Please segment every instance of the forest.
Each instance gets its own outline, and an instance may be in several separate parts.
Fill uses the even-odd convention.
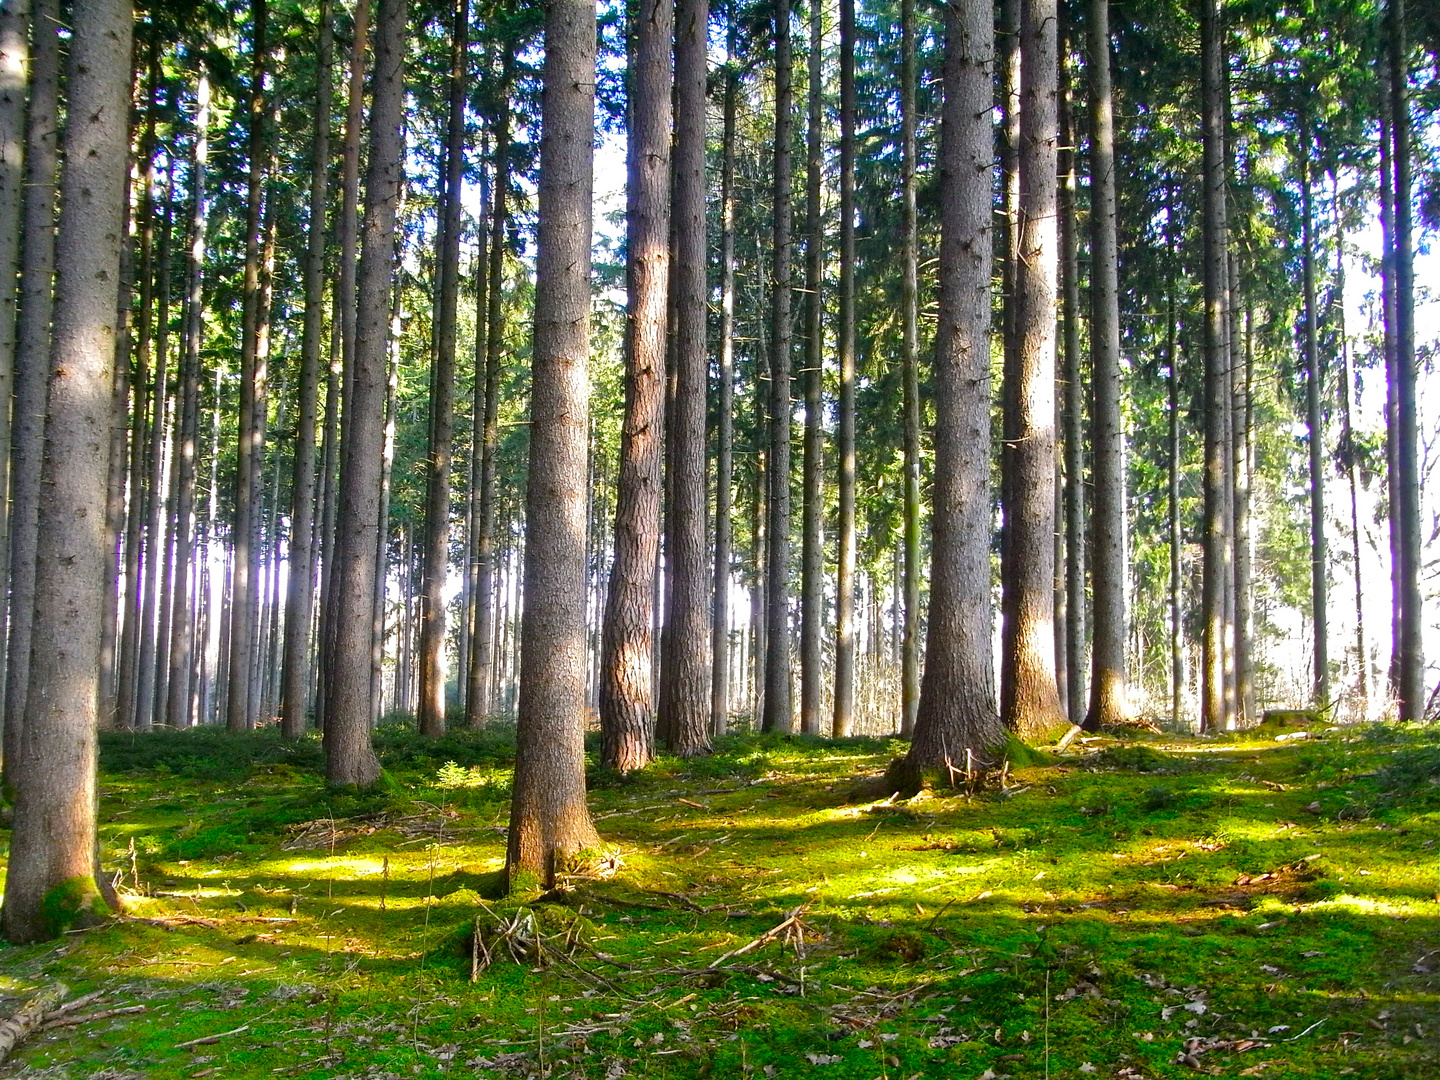
[[[1428,1077],[1439,1073],[1440,501],[1440,408],[1426,392],[1440,347],[1440,8],[1410,0],[835,0],[0,0],[0,1075],[48,1077],[751,1077],[1113,1076]]]

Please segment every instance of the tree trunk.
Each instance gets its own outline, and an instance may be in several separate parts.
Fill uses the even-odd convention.
[[[807,94],[805,316],[804,398],[805,402],[802,485],[801,633],[800,652],[801,674],[800,728],[805,734],[819,735],[821,727],[823,580],[822,520],[823,508],[823,313],[822,280],[823,260],[821,142],[822,107],[821,80],[821,0],[810,0]]]
[[[1392,140],[1395,343],[1395,426],[1390,433],[1396,447],[1396,486],[1391,495],[1392,530],[1398,533],[1401,576],[1401,631],[1398,644],[1398,709],[1400,721],[1423,720],[1426,707],[1423,659],[1423,610],[1420,583],[1422,540],[1421,534],[1414,317],[1414,283],[1411,182],[1411,118],[1409,106],[1405,0],[1390,0],[1388,45],[1390,61],[1390,123]]]
[[[1353,426],[1352,381],[1345,317],[1345,236],[1342,218],[1339,176],[1332,171],[1333,198],[1332,203],[1336,244],[1335,277],[1337,336],[1339,344],[1340,376],[1337,392],[1342,428],[1340,440],[1340,463],[1346,475],[1349,491],[1351,534],[1351,553],[1354,579],[1357,689],[1362,720],[1370,717],[1370,670],[1365,628],[1359,502],[1358,456]],[[1248,324],[1251,314],[1247,305],[1247,370],[1250,365]]]
[[[942,221],[939,304],[934,374],[936,410],[931,582],[924,675],[916,726],[900,786],[917,787],[923,771],[964,768],[972,752],[984,763],[1006,737],[996,706],[991,640],[990,500],[990,357],[993,147],[991,127],[993,27],[989,6],[972,4],[945,7],[945,60],[939,185]]]
[[[791,228],[792,48],[790,22],[790,0],[774,0],[775,62],[775,107],[773,169],[773,227],[772,231],[770,396],[768,412],[770,441],[767,469],[768,492],[766,614],[767,623],[764,697],[762,730],[788,732],[793,730],[790,635],[791,405]]]
[[[180,364],[178,397],[179,429],[175,467],[178,471],[171,631],[172,641],[169,657],[170,692],[165,720],[173,728],[189,727],[193,716],[189,684],[193,661],[189,592],[191,583],[196,467],[196,446],[199,412],[199,381],[203,328],[203,295],[206,224],[205,184],[208,159],[208,131],[210,103],[210,83],[203,73],[197,82],[197,107],[191,177],[192,216],[190,226],[190,252],[187,267],[188,293],[184,356]]]
[[[1398,376],[1396,368],[1396,328],[1394,183],[1390,59],[1388,46],[1382,43],[1377,65],[1381,95],[1379,153],[1379,214],[1382,236],[1380,269],[1381,283],[1382,345],[1385,361],[1386,385],[1385,421],[1386,433],[1386,487],[1391,509],[1389,535],[1391,602],[1391,652],[1388,670],[1388,697],[1395,701],[1399,695],[1404,596],[1404,576],[1402,564],[1400,532],[1396,518],[1399,511],[1399,474],[1397,453]]]
[[[17,302],[24,289],[21,262],[21,230],[28,228],[24,214],[28,138],[26,100],[27,68],[32,81],[36,78],[30,51],[30,0],[12,0],[0,7],[0,494],[11,490],[12,396],[17,393],[16,376],[18,333],[16,320]],[[10,580],[13,511],[12,502],[0,496],[0,585]],[[7,697],[6,676],[11,663],[9,650],[0,649],[0,703]],[[7,606],[0,600],[0,643],[9,639]],[[0,727],[19,722],[8,708],[0,712]],[[35,24],[41,27],[43,16],[36,15]]]
[[[1184,638],[1181,603],[1182,543],[1180,496],[1181,438],[1180,433],[1179,368],[1174,271],[1167,279],[1167,317],[1166,340],[1168,411],[1168,488],[1170,641],[1171,704],[1174,724],[1178,727],[1184,716],[1183,694],[1186,683],[1184,665]],[[1174,240],[1170,235],[1171,219],[1167,214],[1166,228],[1169,254],[1174,257]]]
[[[1315,271],[1314,216],[1309,157],[1313,150],[1306,116],[1299,117],[1299,144],[1295,160],[1300,170],[1304,325],[1303,345],[1306,389],[1305,401],[1309,472],[1311,572],[1311,612],[1314,652],[1313,698],[1317,708],[1324,709],[1329,705],[1327,570],[1324,489],[1324,440],[1321,411],[1322,365],[1319,348]]]
[[[287,587],[282,691],[280,697],[281,730],[286,738],[298,739],[305,731],[309,677],[309,645],[312,617],[314,578],[313,528],[316,499],[316,434],[324,311],[324,269],[328,175],[330,163],[331,63],[333,43],[333,0],[322,0],[316,73],[317,77],[306,259],[304,272],[305,308],[301,348],[301,368],[292,488],[292,502]]]
[[[254,501],[261,443],[256,415],[264,409],[263,389],[258,371],[257,346],[261,286],[262,202],[264,184],[266,20],[266,0],[252,0],[253,23],[252,64],[249,92],[248,177],[243,295],[244,311],[240,363],[239,408],[231,601],[230,654],[226,709],[227,727],[232,731],[248,730],[253,724],[253,712],[249,696],[254,631],[251,599],[258,585],[252,579],[257,511]]]
[[[907,738],[914,733],[920,692],[920,619],[919,596],[921,568],[920,505],[920,412],[918,360],[918,251],[917,180],[916,35],[913,0],[902,0],[902,60],[901,83],[902,164],[902,356],[904,485],[903,527],[904,545],[904,624],[901,663],[901,700],[900,735]]]
[[[494,188],[489,254],[485,372],[485,404],[479,481],[480,489],[477,531],[476,625],[471,640],[470,681],[467,696],[468,724],[473,728],[482,727],[491,709],[497,681],[491,677],[498,654],[493,646],[495,622],[492,614],[495,573],[495,479],[498,442],[498,402],[501,355],[505,327],[503,299],[505,240],[506,235],[510,137],[508,100],[513,69],[513,45],[507,44],[496,106]]]
[[[669,0],[645,0],[634,22],[635,60],[628,158],[627,208],[628,236],[625,416],[622,426],[615,517],[615,550],[604,616],[599,700],[603,763],[622,772],[644,767],[652,759],[652,675],[655,572],[660,527],[668,289],[670,267],[671,121],[670,37],[674,11]]]
[[[1063,68],[1065,83],[1059,100],[1061,141],[1059,156],[1059,225],[1063,300],[1063,417],[1064,530],[1064,589],[1066,601],[1063,620],[1065,651],[1056,658],[1065,674],[1067,712],[1072,726],[1082,725],[1087,711],[1085,610],[1086,606],[1086,560],[1084,447],[1085,390],[1082,363],[1079,252],[1079,228],[1077,220],[1076,131],[1071,108],[1071,87],[1068,64]],[[1057,610],[1057,627],[1062,622]]]
[[[53,306],[58,115],[57,108],[60,60],[58,0],[35,0],[33,46],[30,55],[30,101],[25,123],[23,217],[24,240],[14,358],[14,396],[10,451],[10,585],[9,644],[4,683],[5,758],[19,751],[29,674],[31,627],[35,598],[35,568],[47,387],[50,371],[50,331]],[[113,577],[107,574],[107,588],[113,589]]]
[[[379,573],[376,541],[384,526],[381,510],[381,478],[385,420],[390,296],[396,218],[402,180],[405,34],[406,4],[401,0],[381,0],[376,26],[362,251],[358,273],[351,393],[344,410],[348,423],[343,442],[336,552],[334,655],[324,734],[328,780],[332,786],[370,787],[381,773],[369,739],[373,710],[372,654],[376,580]]]
[[[176,470],[173,452],[173,440],[178,438],[179,417],[177,393],[173,413],[167,408],[170,440],[164,439],[166,425],[162,425],[158,445],[152,441],[152,475],[157,496],[154,516],[159,578],[158,595],[152,590],[151,597],[158,599],[158,625],[155,631],[151,677],[153,686],[148,723],[165,723],[168,693],[169,649],[174,564],[173,557]],[[157,331],[157,355],[168,359],[170,333],[175,192],[175,165],[173,157],[168,163],[165,202],[165,213],[160,250]],[[168,391],[162,379],[162,401]],[[158,493],[163,490],[166,495],[161,503]],[[178,391],[178,363],[176,385]]]
[[[839,405],[837,427],[837,451],[839,459],[838,507],[839,544],[836,589],[837,627],[835,651],[833,737],[849,737],[854,724],[855,676],[854,584],[856,561],[856,430],[855,223],[855,0],[840,0],[840,263],[838,327]],[[901,17],[907,32],[914,28]],[[906,168],[907,189],[911,174]],[[907,34],[906,59],[910,57]],[[902,75],[902,82],[907,88],[910,84]]]
[[[96,511],[106,503],[116,316],[116,293],[123,219],[132,13],[126,0],[79,0],[72,9],[69,40],[68,109],[56,263],[58,268],[51,356],[56,374],[49,387],[41,488],[48,493],[40,505],[32,645],[31,665],[20,767],[12,771],[16,797],[8,874],[0,917],[5,937],[16,944],[45,939],[106,912],[106,898],[98,881],[95,772],[99,699],[100,621],[107,540],[105,515]]]
[[[472,643],[480,608],[476,601],[476,585],[479,575],[479,544],[481,461],[484,440],[486,339],[488,296],[490,189],[484,163],[489,154],[488,138],[482,138],[480,154],[480,201],[476,258],[473,271],[476,290],[475,329],[472,374],[470,446],[465,503],[465,552],[460,631],[457,652],[459,664],[457,687],[467,723],[472,723],[472,687],[476,684]],[[488,55],[485,70],[489,67]]]
[[[720,257],[721,293],[717,433],[715,542],[711,624],[712,673],[711,680],[711,729],[716,737],[727,733],[730,701],[729,632],[732,560],[733,452],[734,435],[735,251],[735,182],[736,120],[739,85],[735,0],[727,4],[727,38],[722,127],[720,212],[721,218]]]
[[[666,548],[668,595],[666,650],[662,657],[662,686],[659,723],[669,750],[686,758],[708,752],[709,659],[706,494],[706,395],[708,386],[707,317],[708,313],[705,154],[708,0],[679,0],[675,16],[676,139],[673,154],[673,264],[669,290],[675,301],[674,346],[675,408],[665,419],[670,448],[670,514]]]
[[[457,311],[459,290],[459,259],[461,203],[464,175],[465,104],[468,87],[468,0],[456,0],[452,37],[449,115],[446,154],[447,169],[438,272],[441,276],[438,337],[431,403],[431,429],[424,545],[424,594],[420,640],[420,696],[418,721],[421,734],[439,738],[445,732],[446,684],[444,653],[447,620],[444,595],[449,561],[450,503]]]
[[[341,373],[339,399],[339,437],[334,445],[342,463],[350,429],[350,405],[354,377],[357,312],[357,280],[359,245],[359,174],[362,132],[365,121],[365,69],[370,5],[369,0],[355,0],[347,93],[346,124],[342,166],[342,208],[337,231],[340,251],[336,293],[341,345]],[[338,579],[340,478],[338,468],[334,476],[334,513],[326,556],[329,561],[322,593],[318,659],[321,673],[316,696],[316,722],[324,730],[330,713],[329,695],[334,671],[337,635],[334,631],[339,613]]]
[[[1056,227],[1057,59],[1055,0],[1023,0],[1021,15],[1022,88],[1018,246],[1015,251],[1016,347],[1007,362],[1005,403],[1006,427],[1001,458],[1007,496],[1002,564],[1002,715],[1007,727],[1028,741],[1044,740],[1065,726],[1056,688],[1053,624],[1054,436],[1054,350],[1057,247]]]
[[[1110,69],[1109,0],[1091,0],[1089,12],[1089,86],[1091,125],[1091,309],[1092,397],[1091,436],[1094,488],[1091,572],[1093,589],[1091,694],[1085,725],[1088,730],[1121,723],[1127,718],[1126,669],[1124,434],[1122,426],[1115,158]]]
[[[1254,462],[1253,429],[1253,374],[1254,370],[1252,313],[1247,288],[1245,292],[1241,350],[1244,365],[1237,369],[1232,394],[1232,426],[1235,435],[1234,460],[1235,486],[1234,509],[1235,524],[1236,670],[1236,714],[1247,723],[1256,720],[1254,689],[1254,596],[1252,570],[1253,530],[1250,507],[1251,476]],[[1232,276],[1239,281],[1238,257],[1231,252]],[[1232,290],[1231,303],[1239,308],[1241,296]]]
[[[590,0],[552,0],[546,7],[529,473],[526,503],[526,549],[516,761],[506,867],[507,884],[515,888],[521,874],[542,876],[552,885],[558,857],[600,842],[585,802],[584,747],[584,586],[585,436],[587,428],[596,15]]]

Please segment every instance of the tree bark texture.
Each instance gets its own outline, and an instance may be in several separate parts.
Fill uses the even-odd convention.
[[[546,6],[529,475],[526,500],[527,527],[516,760],[506,866],[507,881],[513,888],[522,872],[553,879],[558,857],[599,843],[586,803],[584,759],[585,654],[584,575],[590,295],[596,12],[590,0],[550,0]]]
[[[707,318],[708,314],[705,154],[708,0],[679,0],[675,13],[675,57],[676,103],[672,185],[673,262],[669,283],[676,317],[673,329],[675,402],[665,420],[670,447],[670,514],[666,548],[668,583],[667,633],[662,663],[659,726],[671,751],[685,758],[709,751],[709,590],[707,520],[706,404],[708,384]]]
[[[615,547],[604,616],[599,696],[603,763],[622,772],[645,767],[653,755],[653,628],[656,555],[659,542],[668,298],[670,272],[671,116],[672,107],[670,45],[673,16],[672,0],[647,0],[639,9],[634,26],[635,60],[628,158],[627,209],[628,235],[625,412],[622,426],[615,517]]]
[[[824,567],[822,543],[824,486],[823,481],[823,233],[821,219],[822,178],[821,129],[823,121],[821,83],[821,0],[810,0],[807,94],[805,312],[805,349],[803,391],[805,400],[802,481],[801,638],[800,642],[801,684],[800,725],[804,734],[819,735],[821,730],[823,583]]]
[[[1019,224],[1015,255],[1016,347],[1007,361],[1002,471],[1006,479],[1005,538],[1002,557],[1002,715],[1008,728],[1028,741],[1043,740],[1065,725],[1056,687],[1054,641],[1054,353],[1057,250],[1056,213],[1057,73],[1056,6],[1053,0],[1024,0],[1021,6],[1021,51],[1022,55]]]
[[[50,370],[50,332],[53,306],[59,75],[60,71],[59,8],[57,0],[36,0],[30,60],[30,99],[25,123],[24,188],[22,204],[23,256],[20,281],[19,314],[14,351],[14,395],[10,450],[10,583],[9,644],[4,678],[5,752],[18,751],[28,684],[31,622],[35,598],[34,582],[47,386]]]
[[[996,707],[991,635],[990,505],[990,341],[993,149],[990,121],[995,30],[988,5],[948,5],[945,10],[945,55],[940,170],[942,230],[940,260],[939,311],[935,358],[935,480],[932,520],[932,567],[924,676],[915,731],[906,760],[914,783],[922,771],[963,767],[969,750],[985,761],[1007,738]]]
[[[495,170],[487,292],[487,322],[485,372],[485,411],[481,446],[479,518],[477,525],[476,623],[471,640],[470,682],[467,697],[468,721],[471,727],[481,726],[493,706],[497,682],[492,677],[492,655],[498,664],[498,651],[493,648],[494,629],[495,535],[495,474],[498,443],[498,403],[500,364],[505,326],[503,300],[504,266],[510,143],[508,97],[513,67],[513,51],[508,48],[503,63],[495,122]]]
[[[788,732],[793,731],[790,607],[791,578],[790,557],[792,415],[791,411],[791,209],[792,67],[793,63],[789,0],[774,0],[775,66],[775,106],[772,199],[770,396],[768,406],[770,438],[767,465],[766,650],[762,730]]]
[[[372,650],[379,540],[385,523],[381,515],[381,474],[383,465],[390,299],[396,218],[402,179],[403,68],[406,8],[405,0],[381,0],[376,22],[364,219],[362,224],[351,392],[344,411],[350,422],[343,443],[336,547],[334,657],[324,736],[329,784],[367,788],[379,778],[380,768],[370,741],[373,706]]]
[[[908,737],[914,733],[920,692],[920,600],[921,551],[920,542],[920,420],[918,334],[918,244],[916,114],[916,30],[913,0],[902,0],[901,130],[903,239],[902,244],[902,352],[904,495],[903,499],[904,573],[904,623],[901,660],[901,698],[900,735]]]
[[[1122,424],[1115,146],[1110,70],[1109,0],[1091,0],[1088,19],[1089,47],[1088,71],[1091,126],[1091,358],[1092,405],[1090,433],[1094,491],[1091,519],[1092,628],[1090,702],[1085,724],[1087,731],[1121,723],[1127,718],[1126,675],[1127,617],[1125,607],[1125,450]]]
[[[839,404],[837,424],[838,488],[838,550],[836,592],[837,622],[835,651],[833,737],[849,737],[853,728],[855,696],[855,579],[857,530],[856,521],[856,443],[855,196],[855,0],[840,0],[840,193],[838,329]]]
[[[78,0],[72,10],[68,81],[69,116],[64,145],[66,167],[62,183],[52,361],[41,485],[48,494],[40,506],[32,654],[20,767],[12,772],[16,797],[8,874],[0,917],[6,939],[19,944],[56,935],[66,927],[55,919],[55,906],[68,911],[63,921],[80,921],[105,909],[97,877],[95,770],[99,698],[100,620],[107,546],[106,507],[115,351],[116,293],[123,219],[132,15],[128,0]]]
[[[314,582],[314,553],[312,547],[316,501],[316,436],[324,315],[324,270],[332,92],[333,0],[322,0],[317,64],[317,83],[304,288],[305,309],[301,345],[301,367],[292,489],[291,528],[289,545],[282,690],[280,700],[281,727],[286,738],[297,738],[304,733],[309,696],[309,658]]]
[[[711,623],[712,672],[711,677],[711,730],[716,737],[727,733],[730,701],[729,644],[732,547],[734,408],[735,355],[735,174],[737,106],[739,91],[735,1],[727,5],[727,42],[722,123],[720,213],[720,332],[716,419],[717,427],[715,538]]]

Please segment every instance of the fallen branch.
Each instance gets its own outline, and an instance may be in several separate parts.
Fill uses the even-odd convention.
[[[806,929],[799,916],[808,908],[808,903],[793,909],[783,921],[753,940],[737,949],[727,952],[710,963],[707,968],[713,969],[732,958],[749,952],[783,936],[788,940],[793,939],[796,945],[797,953],[803,954],[803,942]]]
[[[52,1013],[44,1022],[40,1030],[46,1031],[62,1027],[76,1026],[119,1016],[146,1012],[146,1006],[140,1004],[134,1006],[122,1007],[79,1015],[56,1015]]]
[[[62,1002],[69,990],[62,984],[57,984],[42,991],[29,1000],[13,1015],[0,1021],[0,1062],[3,1062],[13,1048],[23,1041],[37,1029],[46,1013],[54,1009]]]
[[[250,1028],[249,1023],[228,1031],[202,1037],[178,1044],[173,1048],[177,1050],[217,1043],[220,1039],[245,1032]]]
[[[44,1023],[48,1024],[60,1017],[81,1008],[103,996],[105,992],[101,989],[71,1000],[48,1012],[44,1018]]]

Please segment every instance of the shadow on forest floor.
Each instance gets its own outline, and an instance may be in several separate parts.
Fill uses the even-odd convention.
[[[1281,744],[1263,730],[1217,740],[1151,736],[1095,739],[975,792],[928,792],[904,803],[848,803],[856,777],[880,772],[900,743],[737,736],[700,761],[665,759],[638,777],[592,774],[591,808],[610,850],[580,865],[568,893],[498,898],[513,732],[456,733],[438,745],[383,728],[378,741],[394,787],[374,797],[328,793],[320,783],[318,743],[211,731],[106,736],[102,756],[102,864],[116,874],[127,901],[125,917],[52,945],[0,949],[0,992],[13,1004],[47,980],[105,993],[94,1010],[144,1005],[145,1011],[55,1030],[26,1043],[0,1075],[39,1077],[729,1077],[913,1078],[1226,1076],[1412,1078],[1440,1076],[1440,880],[1440,732],[1392,725],[1328,731]],[[494,958],[471,982],[472,961]]]

